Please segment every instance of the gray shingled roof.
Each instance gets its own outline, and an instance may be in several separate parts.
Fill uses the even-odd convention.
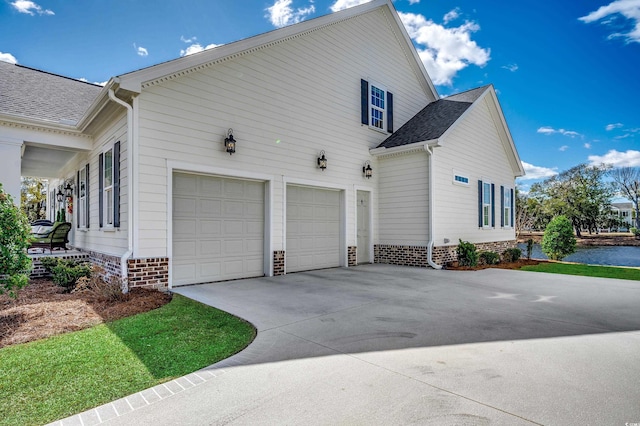
[[[76,124],[84,114],[101,91],[103,87],[33,69],[0,61],[0,114],[4,114],[64,124]]]
[[[489,86],[485,86],[474,89],[444,98],[430,103],[377,147],[391,148],[415,143],[428,141],[436,139],[443,135],[478,98],[486,91]]]

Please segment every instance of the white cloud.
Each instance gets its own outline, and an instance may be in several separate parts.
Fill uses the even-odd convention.
[[[631,22],[633,29],[626,33],[613,33],[609,35],[609,39],[621,37],[625,39],[627,43],[634,42],[640,43],[640,0],[616,0],[605,6],[603,6],[585,16],[577,18],[584,23],[590,23],[602,20],[603,25],[607,25],[615,23],[615,18],[621,15]]]
[[[136,46],[135,42],[133,45],[138,55],[144,57],[148,56],[148,52],[147,49],[141,46]]]
[[[93,84],[105,87],[104,86],[109,82],[107,81],[105,81],[103,82],[95,82],[91,83]],[[79,81],[88,82],[90,82],[85,78],[80,78]]]
[[[526,162],[522,161],[522,165],[526,174],[525,176],[517,178],[520,180],[532,180],[545,178],[553,176],[558,174],[555,168],[550,168],[535,166]]]
[[[180,51],[180,56],[186,56],[197,53],[220,46],[221,45],[215,44],[210,44],[203,47],[203,46],[198,43],[196,43],[187,47],[187,49],[184,49]]]
[[[362,4],[367,3],[372,0],[336,0],[334,4],[330,8],[332,12],[335,12]],[[418,3],[419,0],[411,2],[410,0],[410,4]]]
[[[505,69],[511,72],[514,72],[518,70],[519,68],[517,64],[509,64],[501,67],[501,68]]]
[[[615,123],[613,124],[609,124],[604,128],[608,131],[610,131],[614,129],[623,127],[623,124],[621,123]]]
[[[18,62],[16,58],[11,54],[10,53],[6,53],[0,52],[0,61],[7,62],[13,64],[17,64]]]
[[[481,29],[476,23],[467,21],[459,27],[447,28],[430,20],[419,14],[405,13],[399,12],[400,17],[406,28],[410,37],[418,44],[417,51],[434,83],[438,85],[451,85],[456,73],[470,65],[476,65],[482,67],[490,60],[490,49],[480,48],[475,41],[471,40],[471,34]]]
[[[564,145],[560,147],[559,150],[559,151],[563,152],[566,151],[569,147],[568,145]]]
[[[411,5],[416,4],[420,2],[420,0],[409,0],[409,4]]]
[[[186,38],[183,36],[181,36],[180,39],[183,42],[188,44],[189,43],[194,43],[197,39],[197,37],[193,36],[195,37]]]
[[[589,149],[591,148],[591,144],[589,143],[585,143],[584,146],[584,148]]]
[[[40,6],[32,1],[28,0],[16,0],[10,3],[18,12],[31,15],[33,16],[36,13],[40,15],[53,15],[55,14],[52,10],[44,9]]]
[[[304,8],[299,8],[295,10],[291,7],[293,0],[276,0],[274,4],[271,7],[267,8],[268,13],[267,15],[272,25],[278,28],[297,23],[305,19],[309,15],[316,11],[312,1],[308,7]]]
[[[640,166],[640,151],[630,150],[624,152],[620,152],[616,150],[611,150],[602,156],[592,155],[588,157],[591,165],[610,164],[616,167],[636,167]]]
[[[537,129],[537,133],[541,133],[547,135],[555,134],[556,133],[571,137],[582,136],[580,133],[574,131],[562,129],[555,129],[551,127],[547,126],[544,126]]]
[[[449,22],[454,20],[458,18],[460,15],[460,8],[456,8],[446,13],[443,18],[444,24],[448,24]]]

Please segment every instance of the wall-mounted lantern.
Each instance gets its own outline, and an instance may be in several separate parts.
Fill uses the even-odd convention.
[[[362,169],[364,176],[368,179],[370,179],[372,176],[372,170],[373,172],[371,165],[369,161],[366,161]]]
[[[62,187],[61,185],[58,189],[58,191],[56,194],[56,198],[58,202],[58,203],[62,203],[62,202],[64,199],[65,194],[62,191]]]
[[[231,156],[236,150],[236,141],[233,136],[232,132],[234,131],[230,128],[228,131],[227,137],[225,138],[224,143],[226,152],[228,152]]]
[[[65,193],[66,197],[72,197],[73,193],[73,188],[70,183],[67,183],[65,187],[64,188]]]
[[[323,172],[327,167],[327,159],[325,156],[325,152],[323,149],[321,152],[320,150],[320,155],[317,159],[317,164],[319,169],[320,168]]]

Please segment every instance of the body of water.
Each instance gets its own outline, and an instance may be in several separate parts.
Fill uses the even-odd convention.
[[[577,252],[562,259],[563,261],[598,265],[625,266],[640,267],[640,246],[595,246],[591,247],[577,247]],[[539,259],[547,259],[547,256],[543,253],[539,244],[534,244],[532,258]],[[526,244],[517,244],[522,251],[522,257],[526,258]]]

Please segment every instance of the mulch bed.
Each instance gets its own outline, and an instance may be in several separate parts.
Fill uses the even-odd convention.
[[[545,260],[529,259],[519,259],[518,261],[506,263],[504,262],[494,265],[478,265],[474,267],[466,266],[461,266],[456,262],[452,262],[446,265],[446,269],[451,270],[464,270],[469,271],[487,269],[491,268],[504,269],[520,269],[522,266],[537,265],[541,263],[549,263]]]
[[[593,234],[583,233],[581,238],[576,239],[577,246],[640,246],[640,239],[637,239],[632,235],[628,233],[609,233]],[[529,238],[533,239],[535,243],[540,244],[542,239],[543,233],[539,232],[533,233],[520,233],[517,240],[518,243],[525,243]]]
[[[64,293],[64,289],[48,279],[31,280],[29,285],[18,292],[18,297],[14,299],[5,294],[0,296],[0,348],[15,344],[28,342],[60,334],[83,329],[155,309],[171,301],[170,295],[154,290],[134,288],[120,300],[107,300],[84,292],[74,293]]]

